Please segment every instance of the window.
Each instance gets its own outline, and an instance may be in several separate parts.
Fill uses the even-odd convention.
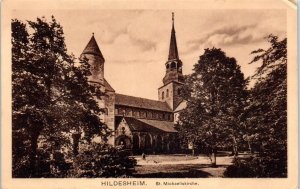
[[[173,121],[172,116],[172,114],[169,114],[169,120],[172,121]]]
[[[125,132],[125,127],[124,126],[120,129],[123,131],[121,131],[124,136]]]
[[[162,101],[164,98],[164,92],[162,92]]]
[[[135,112],[138,114],[136,115],[138,119],[140,116],[140,111]]]
[[[140,116],[141,118],[145,118],[146,117],[146,113],[143,111],[141,111]]]
[[[156,115],[153,111],[152,115],[152,119],[153,119],[157,118],[154,116]]]
[[[126,117],[127,116],[131,116],[131,109],[127,109],[126,107],[125,112]]]
[[[148,118],[151,118],[149,119],[153,118],[152,112],[148,112]]]
[[[176,68],[176,64],[177,63],[173,62],[171,64],[171,69],[175,69]]]
[[[166,97],[169,97],[169,90],[167,88],[166,93]]]

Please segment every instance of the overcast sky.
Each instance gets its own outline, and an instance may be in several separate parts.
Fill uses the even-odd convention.
[[[93,32],[100,48],[105,59],[105,78],[118,93],[153,99],[157,99],[157,90],[162,84],[162,80],[165,73],[165,69],[164,65],[167,60],[170,40],[171,26],[171,13],[175,12],[175,26],[179,56],[183,63],[183,74],[190,74],[194,65],[203,53],[205,48],[215,47],[220,48],[230,57],[235,57],[242,70],[246,77],[252,75],[256,66],[248,64],[253,57],[250,52],[259,48],[267,47],[268,44],[264,38],[269,34],[277,35],[281,38],[286,37],[286,12],[282,10],[206,10],[82,10],[78,10],[20,11],[14,11],[13,17],[22,20],[33,20],[37,17],[45,16],[49,21],[52,14],[63,27],[68,51],[79,57],[91,37]]]

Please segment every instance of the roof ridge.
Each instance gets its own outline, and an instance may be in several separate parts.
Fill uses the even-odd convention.
[[[157,100],[150,99],[139,97],[122,94],[116,93],[116,100],[115,104],[120,105],[126,106],[139,108],[143,109],[156,110],[166,112],[172,112],[172,110],[168,105],[166,102],[164,102]]]
[[[133,96],[124,94],[116,93],[116,95],[121,95],[129,97],[137,98],[142,99],[153,101],[160,102],[164,103],[164,102],[157,100],[150,99],[146,98]]]

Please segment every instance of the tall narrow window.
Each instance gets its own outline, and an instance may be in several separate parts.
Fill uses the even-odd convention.
[[[164,92],[162,92],[162,101],[164,98]]]
[[[166,97],[169,97],[169,90],[167,88],[166,93]]]

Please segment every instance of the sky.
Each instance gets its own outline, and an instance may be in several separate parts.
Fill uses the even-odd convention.
[[[115,90],[118,93],[152,99],[157,100],[158,95],[157,89],[163,85],[162,80],[165,73],[165,65],[168,55],[172,22],[172,11],[175,15],[175,27],[179,56],[183,63],[183,74],[188,74],[192,73],[193,66],[198,61],[200,56],[204,53],[204,49],[213,47],[220,48],[225,52],[227,56],[235,58],[240,66],[242,71],[246,77],[251,76],[259,64],[249,64],[254,56],[249,53],[259,48],[268,48],[268,43],[265,38],[270,34],[278,35],[280,39],[286,37],[286,10],[252,10],[248,9],[240,10],[214,10],[210,9],[196,10],[96,10],[46,10],[41,11],[37,10],[14,10],[13,17],[23,21],[29,20],[33,21],[38,17],[44,16],[49,22],[52,14],[62,26],[64,31],[66,45],[69,53],[73,53],[75,57],[79,57],[90,39],[93,32],[105,60],[105,78]]]

